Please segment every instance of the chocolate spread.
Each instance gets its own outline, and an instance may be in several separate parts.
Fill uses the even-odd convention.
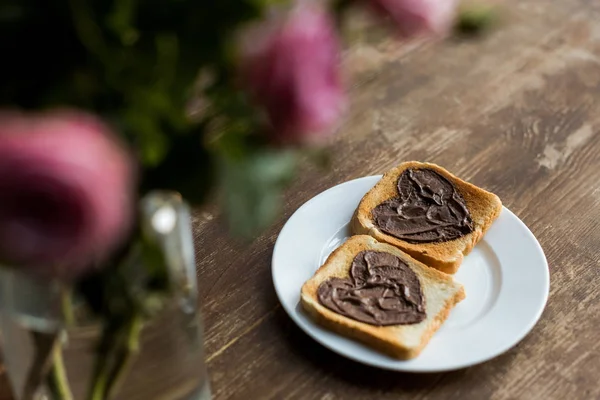
[[[405,324],[414,324],[426,320],[425,301],[418,277],[412,269],[398,257],[388,253],[368,250],[358,253],[353,260],[349,278],[331,278],[321,283],[317,291],[319,301],[322,305],[335,312],[358,321],[378,326],[383,326]]]
[[[384,202],[373,209],[372,216],[376,226],[383,232],[402,240],[412,243],[443,242],[459,238],[473,231],[473,222],[469,211],[462,196],[451,182],[436,172],[430,169],[407,169],[400,175],[397,185],[399,196]]]

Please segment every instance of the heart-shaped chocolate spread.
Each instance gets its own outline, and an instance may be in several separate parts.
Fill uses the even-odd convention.
[[[321,283],[317,291],[318,300],[322,305],[335,312],[358,321],[378,326],[382,326],[417,323],[426,320],[425,301],[419,280],[414,271],[404,262],[400,258],[389,253],[369,250],[358,253],[353,260],[350,270],[350,278],[331,278]]]
[[[377,227],[383,232],[402,240],[412,243],[443,242],[459,238],[473,231],[473,221],[464,199],[451,182],[436,172],[430,169],[407,169],[400,175],[397,185],[399,196],[386,201],[374,208],[372,212],[373,219]]]

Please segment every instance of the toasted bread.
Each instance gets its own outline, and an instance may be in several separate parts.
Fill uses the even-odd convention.
[[[462,285],[454,281],[452,277],[437,270],[430,268],[393,246],[378,242],[368,235],[359,235],[350,238],[330,255],[324,265],[320,267],[313,277],[304,284],[301,291],[301,302],[304,309],[317,323],[340,334],[358,340],[371,347],[398,359],[408,359],[416,357],[427,344],[433,335],[447,318],[452,308],[466,296]],[[417,275],[424,299],[425,317],[419,323],[378,326],[356,320],[333,311],[320,303],[318,295],[319,285],[330,278],[348,278],[353,260],[360,252],[369,250],[388,253],[400,258]]]
[[[367,234],[382,242],[386,242],[399,248],[418,260],[429,266],[450,274],[456,273],[464,258],[481,239],[492,223],[500,214],[502,207],[502,203],[496,195],[462,180],[435,164],[415,162],[405,162],[385,174],[382,178],[361,200],[352,220],[352,230],[354,234]],[[397,185],[399,177],[406,169],[431,169],[452,183],[457,191],[464,198],[466,207],[469,211],[472,219],[473,228],[471,232],[461,237],[448,241],[424,243],[411,243],[383,232],[376,226],[372,216],[373,209],[382,203],[399,195]]]

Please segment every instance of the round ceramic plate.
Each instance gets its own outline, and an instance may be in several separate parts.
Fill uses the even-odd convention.
[[[549,291],[549,271],[543,251],[535,237],[518,217],[505,208],[480,242],[466,258],[454,278],[464,285],[467,297],[454,308],[449,317],[417,358],[406,361],[398,361],[350,339],[327,330],[316,324],[303,312],[300,303],[301,287],[325,261],[329,254],[351,235],[349,223],[360,200],[377,182],[382,176],[370,176],[341,184],[325,191],[307,202],[294,213],[282,229],[275,245],[272,261],[272,272],[275,289],[283,307],[293,320],[309,335],[326,347],[346,357],[372,366],[399,371],[428,372],[444,371],[462,368],[486,361],[506,351],[523,339],[539,319],[545,306]]]

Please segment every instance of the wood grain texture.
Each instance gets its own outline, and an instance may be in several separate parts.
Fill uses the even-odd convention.
[[[356,36],[345,54],[346,68],[353,74],[352,109],[334,146],[335,167],[326,174],[307,166],[287,196],[284,215],[276,226],[247,248],[229,240],[218,217],[210,221],[198,216],[199,274],[204,302],[209,367],[215,399],[564,399],[600,399],[600,347],[596,332],[600,319],[600,171],[600,3],[591,1],[505,1],[507,10],[503,27],[479,41],[451,40],[442,44],[411,43],[400,47],[376,32]],[[339,356],[317,344],[298,329],[279,306],[272,288],[270,269],[271,248],[283,223],[302,203],[328,187],[353,178],[384,172],[404,159],[437,162],[458,175],[498,194],[506,205],[522,218],[542,243],[551,267],[551,296],[539,325],[517,346],[502,356],[481,365],[451,373],[416,375],[387,372],[363,366]]]
[[[600,94],[600,2],[593,0],[508,0],[504,2],[506,12],[502,28],[477,41],[453,39],[441,44],[416,42],[398,45],[371,27],[353,35],[345,55],[345,67],[352,79],[352,107],[333,147],[334,167],[325,173],[307,165],[286,196],[284,212],[278,223],[249,246],[229,239],[224,223],[212,206],[195,213],[194,222],[199,281],[204,312],[207,359],[215,399],[496,399],[600,399],[600,343],[597,332],[600,325]],[[322,347],[300,331],[281,309],[272,287],[270,261],[274,241],[285,220],[305,201],[327,188],[350,179],[383,172],[404,160],[430,161],[443,166],[459,176],[493,192],[530,227],[546,251],[551,271],[551,293],[547,308],[533,331],[510,352],[481,365],[450,373],[413,375],[378,370],[349,361]]]

